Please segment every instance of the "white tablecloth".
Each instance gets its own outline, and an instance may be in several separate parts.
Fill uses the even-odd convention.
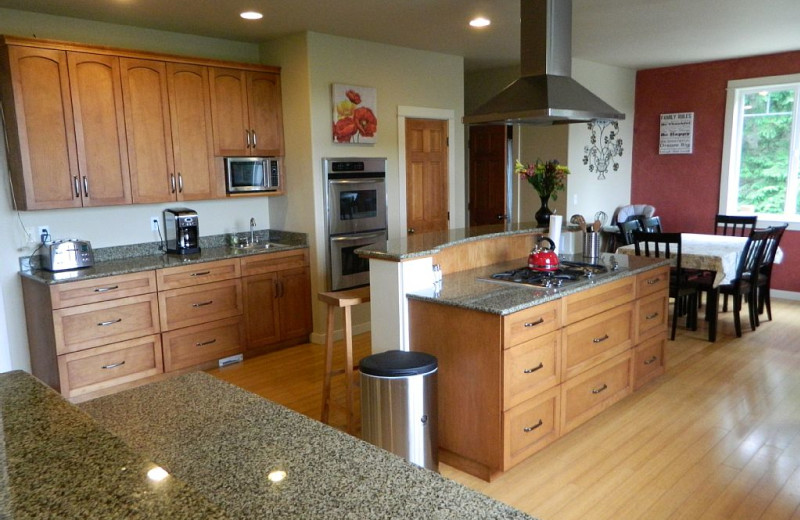
[[[682,233],[682,268],[707,270],[716,272],[714,286],[730,283],[735,277],[740,255],[747,239],[744,237],[702,234]],[[635,245],[627,245],[617,248],[616,253],[620,254],[635,255]],[[775,262],[779,264],[782,260],[782,252],[779,248],[776,254]]]

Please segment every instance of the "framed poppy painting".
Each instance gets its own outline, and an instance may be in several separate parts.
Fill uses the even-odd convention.
[[[376,101],[376,88],[341,84],[332,84],[333,123],[332,128],[333,143],[363,143],[370,144],[376,142],[378,127]]]

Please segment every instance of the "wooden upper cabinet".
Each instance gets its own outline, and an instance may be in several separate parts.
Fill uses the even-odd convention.
[[[119,58],[113,56],[82,53],[68,52],[68,63],[72,104],[74,113],[75,133],[80,177],[73,180],[85,206],[105,206],[131,203],[130,181],[126,143],[126,136],[119,66]]]
[[[218,194],[224,194],[224,186],[222,174],[215,171],[213,135],[208,75],[208,67],[188,64],[167,63],[167,79],[174,162],[177,179],[177,200],[194,200],[214,198]]]
[[[178,180],[175,173],[172,147],[168,97],[166,63],[159,61],[121,58],[120,61],[131,183],[133,203],[152,203],[172,201],[176,199]]]
[[[76,195],[74,182],[79,176],[72,109],[70,98],[67,58],[65,51],[7,45],[0,53],[0,81],[9,154],[9,162],[15,207],[22,210],[81,207],[80,192]]]
[[[283,138],[280,77],[277,73],[249,71],[213,67],[210,71],[211,102],[214,125],[214,148],[217,156],[283,156]]]

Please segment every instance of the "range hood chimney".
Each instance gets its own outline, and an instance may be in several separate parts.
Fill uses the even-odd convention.
[[[624,119],[625,115],[610,106],[571,78],[571,52],[572,0],[521,0],[521,77],[472,113],[463,117],[462,122],[468,124],[524,124],[545,125],[587,122],[595,119],[606,120]]]

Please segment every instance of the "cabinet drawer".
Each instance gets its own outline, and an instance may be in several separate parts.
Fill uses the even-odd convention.
[[[210,321],[236,316],[242,314],[242,298],[241,283],[239,279],[211,283],[199,286],[171,290],[158,293],[160,319],[162,331],[174,330],[178,328],[206,323]]]
[[[308,249],[300,249],[255,255],[245,257],[241,258],[242,270],[243,276],[268,273],[288,269],[308,266]]]
[[[559,301],[552,301],[511,314],[503,318],[504,348],[508,348],[560,328]]]
[[[225,280],[236,279],[240,277],[240,268],[239,259],[230,259],[161,269],[156,271],[158,290],[161,291],[194,286],[207,283]]]
[[[57,354],[63,354],[152,334],[159,332],[158,307],[156,294],[147,294],[122,299],[55,310],[52,312]]]
[[[658,292],[662,292],[668,293],[669,287],[669,279],[670,273],[669,266],[665,266],[660,268],[645,272],[636,276],[636,294],[637,298]]]
[[[155,271],[142,272],[60,284],[50,286],[52,308],[55,309],[98,302],[156,292]]]
[[[631,393],[631,350],[624,353],[605,362],[598,366],[567,381],[561,385],[562,399],[562,410],[561,433],[567,433],[588,420]]]
[[[636,278],[631,276],[590,289],[571,294],[562,299],[562,322],[566,324],[573,323],[633,300],[635,288]]]
[[[62,396],[73,397],[158,374],[163,372],[161,341],[158,333],[144,337],[58,356],[58,361]]]
[[[560,430],[559,423],[561,398],[560,393],[560,388],[555,387],[515,407],[504,413],[504,472],[558,438]]]
[[[633,351],[633,389],[636,390],[652,379],[657,377],[664,373],[665,369],[665,363],[664,354],[666,350],[667,334],[668,333],[664,332],[659,335],[648,339],[636,347]]]
[[[539,393],[560,383],[561,376],[560,349],[560,334],[555,331],[504,351],[504,409],[509,409],[525,401]]]
[[[570,378],[632,347],[633,329],[633,304],[629,303],[568,326],[562,330],[562,343],[564,351],[562,372],[564,380]]]
[[[244,338],[243,321],[241,317],[235,317],[169,332],[163,333],[165,371],[168,372],[190,367],[239,353],[244,351]]]
[[[668,323],[668,310],[669,300],[667,292],[652,294],[636,301],[634,319],[635,323],[634,342],[636,344],[649,337],[666,331]]]

